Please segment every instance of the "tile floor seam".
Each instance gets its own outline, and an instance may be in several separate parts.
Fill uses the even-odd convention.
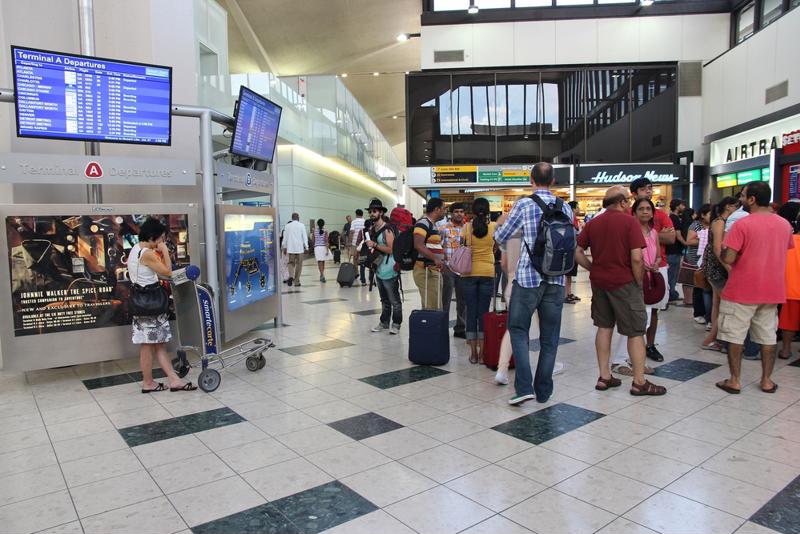
[[[78,521],[80,521],[80,516],[73,496],[66,479],[61,462],[58,458],[55,446],[49,431],[45,425],[45,432],[48,438],[48,442],[55,456],[61,477],[73,508],[73,510]],[[38,402],[34,394],[34,401],[36,404],[38,412],[41,418],[41,409]],[[82,523],[79,522],[82,531],[85,532]]]

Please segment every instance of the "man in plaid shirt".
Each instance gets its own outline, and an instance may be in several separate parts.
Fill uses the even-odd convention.
[[[538,402],[545,403],[553,392],[552,374],[556,358],[561,325],[561,316],[564,300],[564,276],[551,277],[542,275],[532,266],[529,250],[533,250],[543,212],[530,197],[524,197],[515,203],[508,217],[495,232],[494,239],[500,245],[504,244],[522,227],[523,239],[510,300],[508,326],[516,365],[515,382],[516,395],[508,401],[510,405],[518,405],[535,398]],[[554,183],[553,167],[548,163],[536,163],[531,172],[531,183],[535,193],[547,205],[555,204],[556,198],[550,190]],[[529,334],[532,316],[538,310],[541,349],[534,379],[529,358]],[[562,209],[571,221],[573,217],[571,208],[565,202]]]
[[[453,292],[455,292],[456,300],[456,324],[453,330],[453,337],[466,338],[466,327],[465,323],[466,307],[460,282],[460,276],[446,269],[443,273],[443,287],[442,291],[443,309],[449,314]],[[445,261],[450,261],[456,249],[463,245],[464,240],[465,224],[464,217],[466,212],[462,203],[453,203],[450,207],[450,220],[439,228],[442,239]]]

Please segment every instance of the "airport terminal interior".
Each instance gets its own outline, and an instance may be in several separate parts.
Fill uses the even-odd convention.
[[[0,323],[0,533],[273,534],[800,534],[800,205],[800,0],[0,0]]]

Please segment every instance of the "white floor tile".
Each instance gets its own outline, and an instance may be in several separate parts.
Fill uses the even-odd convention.
[[[639,449],[632,448],[626,450],[599,463],[597,466],[656,487],[663,488],[689,471],[694,467],[690,464],[649,453]]]
[[[595,464],[620,452],[628,448],[626,445],[600,437],[582,432],[579,430],[573,430],[541,444],[540,446],[548,449],[590,464]]]
[[[531,443],[518,439],[494,430],[488,429],[451,442],[450,445],[487,461],[494,463],[533,447]]]
[[[484,460],[448,445],[442,445],[402,459],[401,463],[438,482],[444,483],[479,469],[488,464]]]
[[[272,501],[330,482],[332,477],[303,458],[298,458],[291,460],[245,473],[242,477],[263,496],[268,500]]]
[[[193,435],[187,435],[133,447],[132,450],[147,469],[157,466],[181,460],[185,461],[189,459],[211,452],[198,438]]]
[[[192,527],[242,511],[265,503],[265,499],[254,490],[243,480],[237,476],[235,476],[172,494],[168,498],[173,506],[187,524]]]
[[[83,518],[158,497],[164,495],[146,471],[139,471],[132,473],[76,487],[70,490],[73,499],[79,516]]]
[[[512,521],[500,515],[496,515],[488,519],[463,531],[462,534],[496,534],[500,533],[507,534],[533,534],[531,531]]]
[[[268,437],[266,433],[250,422],[245,421],[240,423],[234,424],[197,433],[194,435],[209,448],[214,451],[218,451],[230,447],[264,439]]]
[[[445,534],[459,532],[484,520],[493,515],[491,511],[447,488],[440,486],[427,491],[387,507],[385,511],[401,521],[420,534]]]
[[[87,534],[103,534],[111,532],[119,534],[173,533],[186,529],[186,524],[175,510],[170,502],[164,497],[159,497],[154,499],[107,512],[83,519],[83,531]]]
[[[376,505],[382,508],[394,503],[430,489],[437,486],[436,482],[420,474],[415,471],[396,462],[391,462],[342,479],[343,483]]]
[[[0,524],[6,532],[18,534],[25,533],[31,533],[71,522],[77,519],[75,508],[68,492],[64,490],[0,507]]]
[[[667,487],[666,490],[743,518],[749,518],[774,496],[775,492],[704,469],[694,469]]]
[[[556,485],[555,489],[588,503],[618,515],[621,515],[658,491],[658,488],[651,486],[598,467],[591,467]]]
[[[126,448],[99,455],[68,462],[62,462],[61,467],[68,486],[73,487],[114,477],[138,471],[143,469],[141,462],[131,450]]]
[[[684,534],[703,532],[712,532],[716,534],[728,534],[733,532],[741,526],[744,520],[737,517],[685,498],[665,491],[661,491],[624,515],[626,518],[659,532],[666,532],[678,534]]]
[[[547,449],[537,446],[505,459],[496,464],[500,466],[527,477],[547,486],[552,486],[590,467],[587,463],[571,458]]]
[[[395,460],[407,457],[415,454],[442,445],[439,441],[426,435],[408,428],[402,428],[388,432],[362,440],[361,443]]]
[[[391,459],[358,442],[354,442],[309,455],[307,459],[321,469],[335,478],[340,479],[345,477],[391,461]]]
[[[548,489],[505,511],[502,515],[528,528],[536,528],[536,532],[540,534],[573,533],[594,533],[615,519],[615,515],[552,489]]]
[[[325,531],[322,534],[371,534],[380,533],[403,534],[415,534],[415,532],[399,521],[382,510],[378,510],[347,522]]]
[[[65,489],[66,485],[60,469],[55,464],[8,476],[0,479],[0,506],[3,506],[35,497]]]
[[[182,460],[167,464],[160,465],[149,470],[151,475],[164,493],[169,494],[173,493],[232,476],[234,472],[221,460],[214,454],[209,453],[192,459],[190,464]]]
[[[57,464],[55,454],[50,444],[47,444],[4,453],[0,453],[0,478],[27,471]]]
[[[546,489],[544,485],[534,482],[528,478],[494,465],[490,465],[451,481],[446,484],[447,487],[496,512],[500,512],[523,501],[528,498]]]

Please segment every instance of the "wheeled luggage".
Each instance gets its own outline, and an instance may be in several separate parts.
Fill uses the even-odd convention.
[[[343,262],[340,266],[337,277],[337,281],[340,287],[352,287],[353,284],[357,277],[357,272],[356,268],[353,264],[348,262]]]
[[[498,311],[495,296],[493,308],[491,311],[484,313],[483,318],[484,345],[483,354],[483,363],[489,368],[496,371],[498,367],[501,347],[503,338],[507,330],[508,316],[508,310]],[[509,365],[509,369],[514,367],[514,359],[512,355]]]
[[[333,255],[334,263],[337,264],[341,262],[341,252],[338,247],[337,249],[333,249]]]
[[[447,312],[440,310],[422,309],[424,310],[413,310],[409,317],[409,360],[413,363],[420,365],[444,365],[448,363],[450,358],[449,319]],[[439,282],[441,285],[441,273],[439,273]],[[441,286],[438,293],[441,300]],[[425,291],[427,295],[427,275]]]

